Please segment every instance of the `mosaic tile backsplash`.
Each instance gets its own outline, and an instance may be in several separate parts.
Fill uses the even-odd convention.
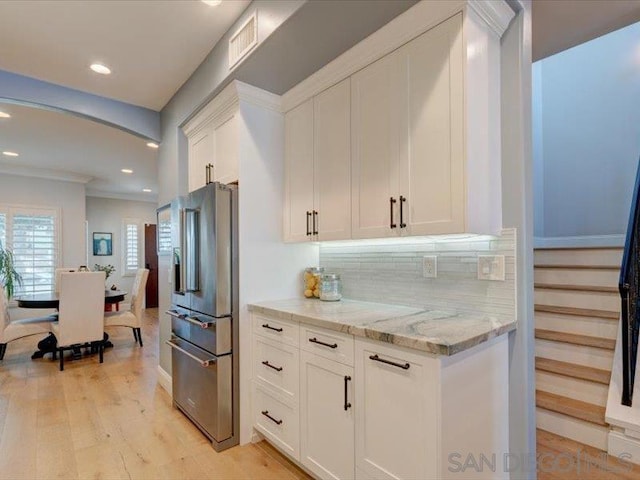
[[[403,239],[403,243],[385,244],[379,241],[340,243],[321,243],[320,248],[320,266],[325,267],[326,271],[341,274],[344,297],[350,299],[446,310],[475,314],[485,314],[507,319],[513,319],[515,312],[515,229],[503,229],[501,236],[470,236],[455,238],[428,237],[416,239],[415,243],[408,239]],[[477,280],[477,255],[505,255],[505,281]],[[425,255],[437,255],[437,278],[423,278],[423,259]]]

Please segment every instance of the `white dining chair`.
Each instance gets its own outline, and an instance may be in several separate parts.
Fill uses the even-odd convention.
[[[50,334],[52,322],[56,319],[52,316],[12,320],[10,320],[9,311],[9,307],[5,292],[4,286],[0,283],[0,361],[3,360],[8,343],[17,339],[33,335]]]
[[[106,277],[105,272],[82,272],[80,273],[62,273],[60,277],[60,296],[58,321],[52,324],[52,330],[57,340],[57,352],[60,356],[60,371],[64,370],[64,351],[83,346],[96,346],[99,350],[100,363],[103,363],[104,343],[104,325],[103,321],[104,307],[105,283]]]
[[[113,312],[108,312],[104,314],[104,323],[105,327],[120,326],[132,328],[134,337],[141,347],[143,346],[141,331],[143,312],[143,302],[145,293],[145,289],[149,273],[149,269],[138,269],[136,275],[133,286],[131,300],[131,307],[129,311]]]
[[[60,277],[61,273],[69,273],[76,272],[78,268],[74,268],[64,267],[62,268],[56,268],[55,271],[55,278],[54,289],[55,293],[59,293]]]

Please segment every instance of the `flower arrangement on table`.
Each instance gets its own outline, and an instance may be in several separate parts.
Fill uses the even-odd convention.
[[[106,279],[108,279],[112,273],[116,270],[114,266],[110,264],[106,265],[102,265],[96,264],[94,266],[94,271],[104,271],[106,275]]]

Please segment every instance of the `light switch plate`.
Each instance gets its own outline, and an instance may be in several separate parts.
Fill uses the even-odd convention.
[[[437,256],[423,256],[423,278],[437,278]]]
[[[478,280],[505,281],[505,259],[504,255],[479,255],[477,264],[478,276]]]

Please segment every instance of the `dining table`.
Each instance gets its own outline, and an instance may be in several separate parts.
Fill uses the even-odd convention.
[[[34,309],[59,309],[60,297],[59,292],[47,292],[27,295],[20,295],[16,299],[19,308]],[[116,306],[125,299],[127,292],[118,290],[105,290],[105,307],[109,307],[108,311],[110,311],[112,306]],[[52,333],[38,344],[38,349],[31,356],[32,359],[42,358],[47,353],[51,353],[50,349],[41,348],[41,346],[50,345],[54,342],[45,341],[54,334]],[[113,345],[109,340],[109,335],[105,332],[104,336],[105,348],[113,347]],[[79,347],[73,351],[75,357],[81,356]],[[51,315],[51,322],[56,321],[56,317]]]

